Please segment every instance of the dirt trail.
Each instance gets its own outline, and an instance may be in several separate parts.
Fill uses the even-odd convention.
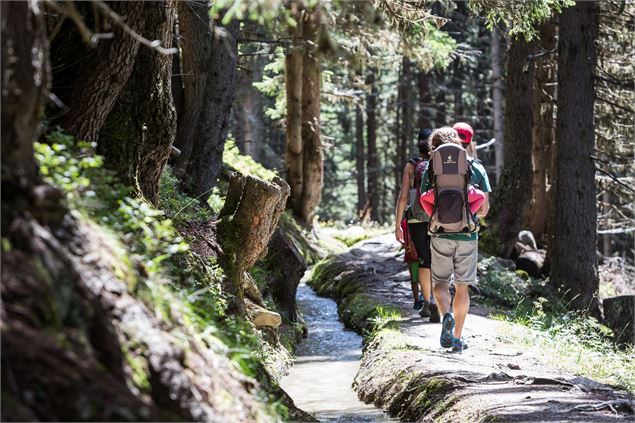
[[[332,264],[348,270],[340,273],[350,276],[341,278],[342,284],[361,284],[356,292],[368,295],[376,301],[398,307],[402,313],[399,331],[382,331],[366,346],[360,369],[354,383],[361,400],[373,403],[406,421],[633,421],[633,407],[632,396],[588,379],[541,365],[533,349],[500,341],[500,334],[513,329],[513,325],[488,318],[486,309],[473,301],[464,332],[469,348],[461,354],[449,352],[439,346],[440,325],[427,323],[413,312],[407,272],[402,262],[402,254],[390,234],[358,244],[348,252],[338,256]],[[350,292],[347,297],[335,298],[340,302],[351,302]],[[331,291],[348,292],[341,287]]]

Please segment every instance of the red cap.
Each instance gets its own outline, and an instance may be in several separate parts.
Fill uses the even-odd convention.
[[[468,144],[472,141],[473,133],[474,133],[473,128],[468,124],[463,122],[459,122],[453,125],[453,129],[455,129],[458,133],[462,143]]]

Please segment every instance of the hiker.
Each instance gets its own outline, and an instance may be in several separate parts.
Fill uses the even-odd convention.
[[[443,318],[440,342],[442,347],[458,351],[466,349],[468,345],[461,336],[470,303],[468,286],[476,283],[478,245],[478,218],[486,216],[489,208],[489,194],[491,190],[487,174],[483,166],[477,161],[468,156],[465,149],[470,143],[463,143],[457,131],[449,127],[443,127],[434,131],[431,136],[432,152],[430,162],[422,176],[421,192],[425,192],[432,188],[435,192],[435,206],[429,224],[431,239],[432,277],[434,295]],[[469,207],[468,198],[468,185],[483,192],[484,198],[478,210],[473,214]],[[451,298],[449,290],[451,278],[454,273],[455,296],[453,305],[454,315],[450,312]]]
[[[405,242],[405,234],[411,239],[417,253],[418,265],[417,278],[421,288],[421,295],[417,296],[416,291],[417,287],[413,280],[411,268],[411,285],[413,290],[414,304],[413,308],[420,310],[420,317],[429,318],[431,323],[438,323],[440,319],[438,308],[432,296],[432,286],[430,270],[431,257],[430,252],[430,239],[428,235],[428,225],[429,215],[422,209],[418,200],[420,195],[419,188],[421,184],[421,177],[427,165],[429,158],[429,137],[433,130],[427,128],[419,132],[417,147],[421,157],[411,158],[404,167],[401,188],[397,202],[395,219],[396,225],[396,239],[401,243]],[[404,218],[407,223],[407,231],[404,231],[402,224]]]

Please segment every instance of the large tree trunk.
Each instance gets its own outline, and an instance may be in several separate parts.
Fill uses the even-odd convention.
[[[362,104],[357,104],[355,108],[355,118],[356,152],[355,156],[356,162],[357,203],[357,211],[360,219],[367,202],[366,193],[365,156],[364,133],[364,113]]]
[[[548,55],[537,63],[534,81],[532,113],[533,113],[532,148],[533,177],[531,202],[527,220],[527,225],[537,239],[543,239],[546,232],[549,207],[547,196],[547,186],[548,152],[553,140],[553,106],[552,99],[554,76],[554,67]],[[556,47],[555,32],[555,24],[552,20],[542,25],[540,32],[540,38],[539,45],[542,51],[553,51]]]
[[[317,44],[320,21],[320,9],[317,5],[314,9],[305,11],[303,26],[303,38],[306,48],[303,58],[302,85],[302,124],[301,133],[302,137],[303,171],[303,184],[301,202],[301,208],[297,211],[302,221],[310,225],[315,211],[320,201],[323,182],[323,167],[324,157],[320,132],[320,107],[321,71],[317,48]]]
[[[1,166],[2,196],[2,231],[3,237],[13,218],[22,212],[27,205],[25,201],[28,192],[39,180],[38,172],[33,153],[33,141],[38,135],[40,116],[43,110],[45,96],[50,84],[50,73],[48,57],[48,44],[44,19],[40,5],[34,2],[1,2],[1,10],[2,59],[1,130],[2,141],[1,146],[2,161]]]
[[[367,108],[367,191],[369,198],[369,205],[371,210],[370,215],[372,221],[379,221],[379,198],[380,194],[379,177],[379,165],[377,153],[376,124],[376,103],[378,94],[375,79],[376,69],[370,68],[368,73],[366,82],[371,88],[366,100]]]
[[[124,31],[118,24],[113,27],[114,38],[100,41],[95,55],[83,70],[80,76],[71,83],[73,87],[67,104],[69,108],[68,112],[62,116],[61,126],[78,139],[96,142],[100,131],[132,72],[139,45],[138,41]],[[111,6],[115,12],[126,18],[126,24],[134,30],[139,32],[144,26],[145,15],[143,2],[132,1],[115,3]]]
[[[503,89],[502,72],[500,40],[498,31],[495,27],[492,32],[491,46],[492,70],[492,80],[493,118],[495,145],[495,158],[496,180],[498,181],[502,173],[504,162],[504,146],[503,113]]]
[[[297,213],[301,208],[303,185],[303,165],[302,109],[303,47],[299,45],[302,35],[303,21],[299,3],[293,2],[291,6],[291,12],[297,23],[297,27],[289,29],[290,36],[296,43],[290,46],[285,57],[285,86],[287,105],[285,162],[287,170],[286,179],[290,187],[290,195],[289,200],[291,208]]]
[[[557,119],[555,148],[557,160],[555,168],[554,193],[554,206],[553,219],[549,257],[551,265],[550,282],[572,299],[571,306],[580,309],[589,309],[593,314],[598,312],[597,292],[598,284],[596,249],[597,211],[596,207],[595,168],[592,158],[595,138],[593,109],[595,97],[594,84],[596,53],[594,42],[598,32],[598,6],[596,2],[577,2],[574,7],[566,8],[561,15],[559,28],[558,67]]]
[[[435,127],[438,128],[449,125],[450,123],[448,120],[446,103],[447,99],[447,95],[446,80],[445,73],[437,72],[435,76],[436,85],[437,91],[436,89],[435,103],[436,107],[435,118]]]
[[[504,248],[502,252],[505,257],[509,256],[523,222],[531,196],[532,171],[531,164],[532,114],[532,89],[534,69],[533,61],[529,61],[528,57],[532,50],[532,46],[520,38],[513,41],[508,52],[507,65],[506,98],[504,129],[504,160],[505,166],[500,180],[497,184],[494,201],[494,211],[498,226],[498,234]]]
[[[223,28],[218,21],[213,24],[224,29],[224,36],[218,36],[219,28],[211,32],[206,7],[196,9],[189,17],[190,21],[188,27],[196,34],[190,43],[186,39],[184,50],[189,49],[187,61],[190,65],[193,72],[191,79],[202,78],[202,82],[186,81],[184,114],[192,114],[192,121],[187,123],[192,125],[193,141],[189,149],[188,128],[184,128],[179,144],[185,147],[178,159],[178,167],[182,168],[185,160],[186,189],[204,205],[207,201],[221,169],[223,152],[229,126],[230,115],[238,78],[237,60],[238,56],[237,41],[240,22],[233,20]],[[197,96],[196,100],[187,100],[191,96]],[[185,72],[190,68],[184,64]],[[208,40],[202,41],[206,38],[211,40],[211,46]]]
[[[136,186],[138,190],[152,202],[156,201],[160,176],[169,157],[176,130],[176,116],[171,91],[171,77],[172,57],[145,47],[139,50],[132,74],[113,111],[109,116],[100,135],[99,152],[105,156],[107,165],[118,171],[122,177]],[[145,2],[143,12],[145,16],[144,35],[153,40],[160,40],[163,47],[171,47],[173,39],[173,30],[176,8],[176,1],[166,2]]]

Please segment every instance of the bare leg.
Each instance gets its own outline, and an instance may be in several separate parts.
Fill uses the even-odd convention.
[[[431,285],[431,273],[429,268],[425,268],[419,267],[418,276],[419,281],[424,300],[430,301],[432,288]]]
[[[448,311],[449,313],[450,308],[450,304],[451,298],[449,290],[449,284],[438,284],[434,286],[434,296],[442,318]]]
[[[470,302],[469,289],[467,284],[456,284],[455,287],[456,291],[454,301],[454,311],[455,323],[454,336],[460,339],[462,330],[467,314],[469,310]]]

